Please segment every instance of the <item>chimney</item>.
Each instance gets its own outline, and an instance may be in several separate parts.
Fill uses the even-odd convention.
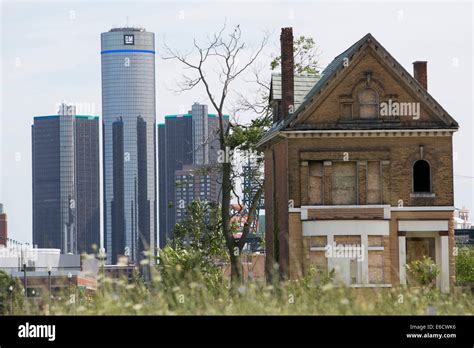
[[[282,84],[281,89],[282,97],[280,119],[278,120],[282,120],[286,118],[293,109],[294,103],[294,68],[293,37],[292,26],[287,28],[282,28],[280,37],[281,47],[281,70]]]
[[[417,61],[413,63],[414,69],[414,78],[423,86],[426,91],[427,89],[427,62],[425,61]]]

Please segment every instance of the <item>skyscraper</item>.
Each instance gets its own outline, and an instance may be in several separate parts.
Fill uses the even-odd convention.
[[[160,238],[159,245],[161,249],[166,245],[166,241],[172,238],[172,232],[175,224],[183,218],[186,206],[193,200],[217,201],[220,188],[219,174],[215,169],[203,174],[201,167],[208,167],[217,163],[219,144],[218,132],[219,124],[217,115],[208,113],[208,107],[195,102],[187,114],[165,116],[165,123],[158,125],[159,188],[159,214],[160,220],[159,224]],[[224,115],[224,127],[228,126],[228,116]]]
[[[155,87],[155,59],[154,34],[142,28],[128,28],[115,28],[101,35],[102,85],[104,188],[104,239],[108,263],[116,263],[119,255],[129,256],[133,260],[141,260],[146,249],[155,250],[157,238],[156,199],[156,168]]]
[[[41,248],[60,248],[63,253],[72,253],[91,252],[94,244],[98,247],[100,240],[99,173],[99,124],[98,117],[92,116],[76,115],[74,106],[62,104],[57,115],[34,117],[34,124],[32,128],[33,199],[33,243]]]
[[[159,143],[158,154],[159,160],[159,180],[160,184],[159,199],[160,203],[159,207],[160,223],[159,221],[160,238],[159,243],[160,249],[164,247],[168,239],[171,238],[171,232],[176,220],[175,191],[175,171],[182,169],[184,165],[189,165],[193,163],[193,143],[192,139],[193,129],[192,115],[190,113],[182,115],[169,115],[165,116],[165,124],[158,124],[159,134]]]

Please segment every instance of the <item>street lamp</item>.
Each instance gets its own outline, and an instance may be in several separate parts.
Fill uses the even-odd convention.
[[[71,291],[72,273],[70,272],[68,273],[69,287],[69,298],[68,300],[70,305],[72,303],[74,306],[74,311],[75,313],[75,309],[76,303],[75,305],[76,297],[76,289],[74,289],[74,294],[72,299],[71,296]]]
[[[10,298],[10,315],[13,315],[13,286],[11,285],[9,286]]]
[[[49,288],[49,311],[51,311],[51,300],[52,296],[51,291],[51,266],[48,266],[48,272]]]
[[[24,280],[24,285],[25,297],[28,297],[27,290],[27,278],[26,263],[23,263]]]
[[[69,294],[69,299],[71,295],[71,289],[72,273],[70,272],[68,272],[68,278],[69,286],[68,290]]]

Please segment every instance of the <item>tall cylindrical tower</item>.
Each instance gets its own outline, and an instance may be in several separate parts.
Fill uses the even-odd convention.
[[[133,260],[140,260],[144,250],[150,249],[154,251],[156,244],[156,145],[155,68],[154,34],[142,28],[115,28],[101,35],[102,90],[103,140],[104,234],[104,244],[107,254],[107,261],[115,264],[119,255],[129,256]]]

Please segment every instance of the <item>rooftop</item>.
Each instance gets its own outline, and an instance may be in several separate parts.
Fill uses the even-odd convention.
[[[318,81],[321,77],[318,75],[294,75],[294,97],[295,109],[304,101],[306,96],[308,93]],[[277,73],[273,73],[271,77],[271,100],[281,100],[281,74]]]
[[[110,32],[117,32],[126,31],[131,32],[129,31],[136,32],[144,32],[146,31],[145,28],[141,27],[117,27],[119,28],[114,28],[110,29]]]

